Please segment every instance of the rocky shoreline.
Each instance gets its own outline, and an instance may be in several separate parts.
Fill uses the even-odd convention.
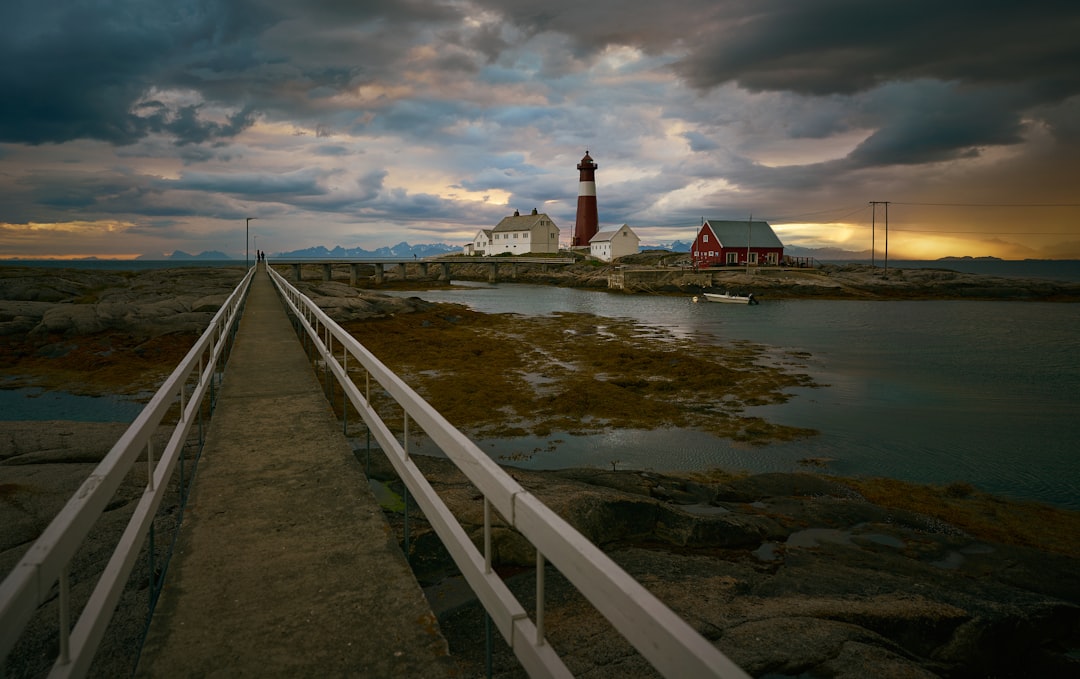
[[[614,559],[622,567],[754,677],[966,677],[1077,676],[1080,663],[1080,513],[994,498],[959,484],[942,488],[805,473],[730,474],[719,472],[692,474],[576,469],[542,472],[506,467],[508,473]],[[6,573],[121,432],[124,425],[57,422],[3,424],[0,446],[0,566]],[[548,636],[576,676],[655,676],[653,670],[550,565],[545,600]],[[410,507],[410,559],[465,677],[481,675],[484,667],[482,610],[462,586],[449,557],[415,505]],[[483,509],[479,493],[452,464],[442,458],[413,457],[473,540],[482,545]],[[535,559],[530,545],[496,516],[493,540],[494,563],[528,610],[533,606]],[[388,499],[383,509],[404,547],[400,482],[379,450],[355,452]],[[117,615],[121,632],[101,652],[107,667],[121,667],[146,604],[137,585]],[[493,659],[496,677],[526,677],[509,650],[497,639]],[[138,495],[137,482],[120,496],[108,514],[115,530]],[[49,624],[33,627],[25,646],[43,654],[56,630]],[[915,499],[913,508],[878,499],[877,484],[886,484]],[[12,658],[6,676],[39,676],[18,659]],[[1004,536],[999,529],[1001,517],[1019,518],[1019,528]],[[89,550],[79,571],[104,557],[101,545]]]
[[[759,299],[950,300],[990,300],[1080,302],[1080,282],[964,273],[950,269],[945,261],[940,268],[887,268],[862,263],[828,264],[815,268],[763,268],[759,269],[727,268],[694,270],[688,254],[653,251],[621,258],[614,264],[585,260],[566,266],[546,266],[542,264],[515,264],[512,282],[607,290],[611,279],[618,280],[627,294],[698,294],[704,290],[753,292]],[[436,267],[431,267],[426,279],[415,265],[410,265],[404,281],[393,271],[386,273],[384,285],[409,289],[421,289],[439,284]],[[454,266],[452,277],[459,280],[487,281],[491,271],[488,265]],[[361,286],[378,288],[369,278],[374,272],[361,270]],[[317,278],[322,273],[313,269],[304,276]],[[348,278],[344,268],[334,275]]]
[[[508,467],[509,473],[567,520],[752,675],[779,677],[885,677],[1080,676],[1080,513],[989,497],[962,483],[943,488],[910,486],[885,480],[838,479],[824,474],[688,475],[590,469],[534,472]],[[28,384],[94,393],[130,393],[151,387],[170,371],[243,273],[235,269],[192,269],[120,274],[77,270],[18,273],[0,269],[0,337],[6,386]],[[5,574],[124,428],[119,424],[10,422],[0,425],[0,565]],[[547,577],[548,638],[563,652],[573,673],[591,676],[650,676],[651,669],[552,568]],[[482,673],[483,626],[477,604],[455,588],[454,567],[412,507],[411,558],[465,675]],[[383,295],[338,281],[304,281],[310,295],[342,324],[406,321],[461,329],[467,319],[420,300]],[[474,540],[483,517],[477,493],[459,473],[437,458],[416,458]],[[528,607],[533,583],[531,547],[504,525],[496,533],[497,566]],[[496,677],[525,676],[499,641],[495,653]],[[372,478],[393,491],[398,482],[378,454],[372,456]],[[31,658],[9,659],[6,676],[38,676]],[[34,627],[30,648],[47,648],[51,626]],[[385,508],[392,525],[402,528],[400,507]],[[1068,299],[1069,285],[1037,299]],[[102,653],[119,657],[126,653],[122,639]],[[138,493],[124,494],[112,510],[122,510]],[[1033,299],[1026,293],[992,298]],[[985,291],[1005,283],[982,281]]]
[[[509,473],[611,557],[752,676],[789,677],[896,677],[1075,676],[1080,668],[1080,545],[1072,539],[1064,554],[1053,538],[1080,529],[1078,514],[1054,511],[1055,527],[1034,547],[987,539],[988,527],[979,521],[950,522],[939,517],[963,516],[962,505],[986,512],[1001,501],[969,490],[932,489],[922,512],[873,502],[860,492],[858,482],[812,474],[682,475],[588,469],[534,472],[510,468]],[[655,676],[651,668],[550,565],[546,577],[546,619],[550,638],[574,673],[589,676]],[[483,672],[482,612],[474,600],[459,597],[449,557],[421,519],[411,518],[411,561],[437,612],[453,652],[471,676]],[[476,543],[481,545],[483,509],[478,494],[448,461],[432,458],[415,458]],[[534,559],[531,547],[518,535],[497,522],[492,544],[495,561],[527,608],[533,605]],[[509,652],[497,644],[495,677],[525,676]],[[375,459],[371,476],[401,491],[387,463]],[[401,533],[401,507],[386,512]]]

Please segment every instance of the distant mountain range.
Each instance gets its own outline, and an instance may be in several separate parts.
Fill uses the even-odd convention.
[[[650,250],[667,250],[679,253],[689,252],[693,243],[689,243],[681,241],[674,241],[666,244],[662,243],[654,244],[642,244],[638,247],[641,251]]]
[[[235,259],[231,256],[219,251],[205,251],[196,255],[191,254],[180,250],[175,250],[172,254],[168,255],[153,253],[141,255],[135,259],[140,260],[163,261],[182,260],[213,260],[218,261]]]
[[[339,245],[332,248],[321,246],[272,254],[271,257],[316,259],[381,258],[418,258],[462,252],[461,246],[438,243],[413,245],[406,242],[401,242],[396,245],[369,250],[361,248],[346,248]],[[788,245],[784,250],[785,254],[797,257],[812,257],[820,261],[868,261],[872,258],[870,250],[852,251],[836,248],[806,248]],[[231,260],[236,258],[220,251],[205,251],[198,254],[192,254],[178,250],[169,255],[149,254],[139,256],[138,260]],[[641,244],[640,250],[667,250],[678,253],[690,252],[692,243],[677,240],[666,243]],[[964,258],[942,258],[946,260]]]
[[[291,258],[386,258],[416,257],[420,258],[461,252],[463,247],[444,244],[422,244],[412,245],[406,242],[402,242],[390,247],[381,247],[374,250],[366,250],[362,248],[345,248],[337,245],[332,249],[321,246],[286,252],[280,252],[270,257]]]

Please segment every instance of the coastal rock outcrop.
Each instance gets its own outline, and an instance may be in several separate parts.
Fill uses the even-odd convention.
[[[618,288],[629,293],[699,294],[703,289],[753,291],[758,298],[873,299],[968,299],[1080,301],[1080,282],[1034,278],[1018,278],[959,272],[948,268],[948,262],[941,262],[941,268],[920,268],[898,269],[859,263],[843,264],[826,264],[811,268],[779,268],[745,269],[735,267],[697,270],[692,266],[689,254],[649,251],[621,258],[615,264],[583,259],[572,265],[514,264],[513,282],[608,290],[611,279],[618,281]],[[485,282],[491,274],[489,265],[455,265],[453,277]]]
[[[0,335],[26,334],[30,339],[45,342],[53,336],[83,336],[106,332],[120,332],[143,339],[176,332],[201,332],[243,276],[242,269],[229,267],[187,268],[183,267],[135,272],[4,267],[0,272]]]
[[[985,540],[931,516],[874,505],[841,480],[810,474],[764,474],[704,482],[651,472],[584,470],[537,472],[509,468],[511,475],[594,543],[753,676],[886,677],[1075,676],[1080,669],[1080,566],[1077,557]],[[546,576],[548,635],[574,672],[653,676],[653,671],[553,567]],[[414,457],[478,546],[483,544],[481,497],[447,460]],[[493,535],[495,562],[510,575],[508,581],[527,608],[531,605],[534,557],[530,544],[503,523]],[[436,605],[455,570],[438,542],[413,518],[412,563]],[[479,664],[483,640],[472,631],[482,629],[476,602],[456,603],[437,611],[454,653]],[[495,676],[523,676],[508,653],[498,647]],[[372,458],[373,475],[393,487],[396,482],[388,466]],[[390,511],[391,521],[401,527],[401,515]]]
[[[295,286],[338,323],[342,323],[415,311],[429,308],[434,305],[417,297],[406,298],[382,294],[376,291],[360,289],[339,281],[293,281]]]

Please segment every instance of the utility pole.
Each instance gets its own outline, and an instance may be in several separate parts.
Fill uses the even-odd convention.
[[[885,209],[885,259],[884,278],[888,279],[887,278],[888,262],[888,211],[889,201],[884,201]]]
[[[872,207],[872,246],[871,250],[872,260],[872,267],[876,267],[875,255],[876,251],[875,238],[876,203],[876,201],[870,201],[869,203]]]
[[[876,266],[875,254],[876,252],[874,239],[876,215],[876,206],[882,203],[885,207],[885,276],[887,279],[888,245],[888,206],[891,201],[868,201],[872,208],[872,266]]]

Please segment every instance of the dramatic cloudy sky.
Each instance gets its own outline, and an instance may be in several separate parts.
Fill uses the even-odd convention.
[[[463,244],[516,209],[548,212],[568,243],[575,216],[578,162],[587,148],[596,161],[600,228],[628,223],[649,243],[691,239],[703,217],[769,219],[789,245],[869,250],[873,217],[878,251],[884,247],[884,205],[872,216],[869,201],[889,201],[890,256],[1080,257],[1080,3],[1068,0],[321,0],[3,0],[0,9],[0,257],[113,256],[218,250],[243,257],[245,217],[260,249],[276,252],[318,245],[372,248],[399,242]]]

